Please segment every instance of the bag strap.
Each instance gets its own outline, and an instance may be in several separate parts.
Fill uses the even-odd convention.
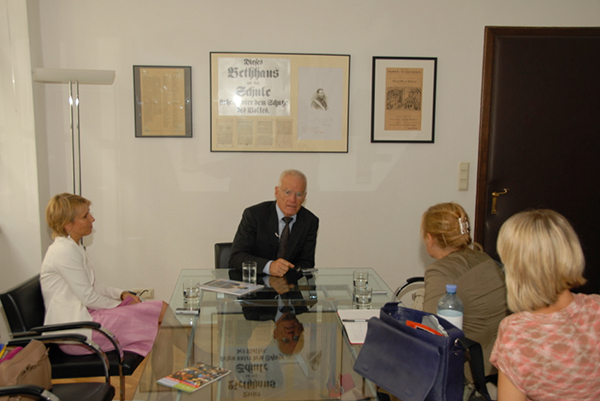
[[[458,338],[459,343],[464,349],[468,351],[470,355],[469,362],[476,390],[483,396],[486,401],[492,401],[486,386],[483,353],[481,345],[477,342],[465,337],[462,338]]]

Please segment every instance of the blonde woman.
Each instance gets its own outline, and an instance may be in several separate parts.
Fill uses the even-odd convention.
[[[549,400],[600,400],[600,295],[573,294],[570,290],[585,283],[583,275],[585,264],[583,253],[577,235],[567,220],[559,213],[549,210],[535,210],[516,214],[507,220],[500,229],[497,246],[500,257],[505,266],[509,309],[515,313],[502,321],[490,361],[499,369],[498,401]]]
[[[91,202],[83,197],[67,193],[54,196],[49,202],[46,209],[46,220],[52,231],[53,242],[48,249],[41,267],[40,280],[46,311],[44,324],[55,324],[94,320],[110,330],[119,340],[122,349],[146,356],[152,347],[167,306],[163,301],[142,302],[137,296],[124,290],[103,285],[96,280],[94,266],[81,243],[82,238],[92,233],[94,218],[90,211]],[[90,330],[80,332],[90,338],[106,351],[114,348],[106,338]],[[73,354],[89,353],[77,346],[64,346],[63,351]]]
[[[507,314],[505,278],[503,272],[496,262],[481,250],[481,246],[473,242],[470,233],[470,223],[467,214],[460,205],[451,202],[438,204],[429,208],[422,216],[421,233],[427,252],[436,261],[428,266],[425,271],[425,296],[423,310],[432,313],[436,313],[438,300],[446,293],[446,284],[456,284],[458,296],[464,304],[463,330],[468,338],[480,343],[483,349],[486,375],[496,373],[495,368],[488,362],[500,322]]]

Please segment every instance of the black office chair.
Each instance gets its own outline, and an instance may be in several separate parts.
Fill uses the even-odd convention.
[[[109,401],[113,399],[115,395],[115,389],[110,383],[108,360],[105,353],[93,342],[89,342],[85,336],[78,334],[56,334],[32,337],[25,337],[9,341],[7,346],[20,346],[25,347],[33,338],[45,344],[48,349],[51,345],[79,343],[90,349],[99,360],[102,365],[106,382],[84,382],[57,384],[53,384],[51,390],[46,390],[42,387],[35,385],[17,385],[0,387],[0,397],[5,396],[14,396],[23,395],[27,398],[36,397],[38,399],[55,401],[57,396],[59,400],[70,401]]]
[[[224,243],[215,243],[214,247],[215,263],[215,269],[229,269],[229,260],[231,253],[232,246],[232,242],[226,242]]]
[[[30,398],[42,400],[53,401],[59,400],[66,401],[109,401],[113,399],[115,394],[115,389],[110,384],[102,383],[72,383],[68,384],[58,384],[53,386],[52,390],[48,391],[42,387],[30,385],[20,385],[0,387],[0,397],[5,396],[26,396],[28,400]]]
[[[120,347],[117,340],[108,330],[104,329],[96,322],[77,322],[66,324],[44,326],[45,308],[38,274],[25,282],[20,284],[0,295],[1,300],[13,338],[37,335],[43,333],[81,328],[90,329],[97,331],[106,336],[115,346],[115,351],[110,351],[106,353],[109,363],[110,376],[120,376],[120,399],[124,399],[125,384],[124,375],[131,375],[144,358],[132,352],[124,352],[121,359],[120,354]],[[95,355],[70,355],[65,353],[56,345],[50,344],[49,349],[49,356],[52,366],[52,378],[70,378],[103,376],[105,371],[102,363]]]

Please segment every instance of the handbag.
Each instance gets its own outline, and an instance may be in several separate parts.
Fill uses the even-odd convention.
[[[51,365],[48,356],[48,351],[46,347],[42,342],[35,340],[31,340],[25,347],[16,354],[13,358],[0,363],[0,386],[7,386],[23,384],[35,385],[43,387],[47,390],[52,389],[51,374]],[[13,397],[12,399],[18,399]]]
[[[381,307],[380,318],[371,318],[368,322],[368,328],[365,340],[354,365],[354,371],[373,382],[390,393],[404,401],[463,401],[465,348],[461,343],[464,338],[464,333],[443,318],[437,319],[449,336],[433,334],[425,330],[413,328],[423,322],[423,317],[433,314],[400,306],[398,302],[391,302]],[[487,394],[484,383],[483,391]],[[478,388],[482,383],[477,383]]]

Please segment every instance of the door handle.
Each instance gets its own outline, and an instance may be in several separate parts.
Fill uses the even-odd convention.
[[[504,188],[502,192],[492,192],[492,203],[491,214],[494,215],[497,213],[497,201],[499,196],[502,195],[506,194],[509,190],[510,189]]]

